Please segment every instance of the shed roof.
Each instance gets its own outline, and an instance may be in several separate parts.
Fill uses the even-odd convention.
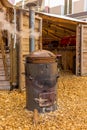
[[[87,24],[87,22],[85,21],[80,20],[66,16],[62,15],[51,14],[42,12],[36,12],[44,19],[52,19],[50,20],[55,21],[56,19],[56,21],[60,20],[64,20],[70,22],[68,21],[78,23]]]
[[[44,39],[53,39],[51,38],[60,40],[64,37],[71,36],[75,36],[76,34],[76,29],[77,25],[82,24],[87,24],[87,22],[85,21],[83,21],[76,19],[65,16],[58,15],[45,13],[39,12],[36,13],[41,17],[42,17],[43,21],[43,27],[42,25],[43,29],[43,35]]]

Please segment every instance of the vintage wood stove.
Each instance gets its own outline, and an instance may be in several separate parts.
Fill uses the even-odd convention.
[[[32,53],[26,57],[26,63],[25,67],[26,77],[26,105],[27,109],[31,110],[32,112],[35,108],[36,109],[40,112],[48,111],[52,111],[57,109],[57,83],[58,73],[57,69],[56,56],[52,53],[48,51],[44,50],[40,50],[42,51],[37,51]]]
[[[30,38],[30,53],[26,58],[25,68],[26,78],[26,108],[29,110],[34,111],[34,109],[36,109],[40,112],[44,112],[47,111],[47,112],[56,110],[57,108],[57,84],[58,74],[57,67],[56,56],[52,53],[50,51],[44,50],[34,51],[34,36],[32,35],[34,31],[34,18],[35,13],[32,4],[30,4],[29,17],[29,22],[30,28],[32,32]]]

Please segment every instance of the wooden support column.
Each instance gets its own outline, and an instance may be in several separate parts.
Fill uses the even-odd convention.
[[[79,75],[81,75],[81,25],[79,25],[81,24],[77,25],[76,32],[76,73],[77,77]]]
[[[10,81],[11,89],[13,89],[17,86],[18,82],[16,81],[18,81],[17,76],[18,72],[17,74],[17,51],[15,38],[14,34],[12,34],[8,32],[8,43],[10,50]],[[9,18],[11,17],[8,17],[8,22],[9,20],[13,21],[14,18],[13,17]],[[15,43],[15,48],[14,46]],[[16,16],[15,15],[15,17],[16,17]],[[15,24],[15,23],[14,22],[14,24]],[[16,29],[16,26],[15,27]]]
[[[12,87],[13,85],[13,89],[17,84],[17,50],[16,49],[18,48],[14,48],[14,39],[12,37],[10,45],[10,83]]]
[[[37,19],[35,20],[39,20],[38,32],[39,32],[38,45],[38,49],[42,50],[42,18],[38,16],[34,17]],[[38,22],[36,21],[35,21],[36,23]],[[35,25],[35,27],[36,27],[36,26]]]
[[[13,44],[12,46],[13,43],[11,39],[10,46],[10,83],[12,87],[13,77],[13,55],[12,57],[13,53]]]
[[[42,19],[40,19],[40,50],[42,50]]]
[[[24,79],[22,71],[23,71],[23,53],[22,55],[23,51],[22,45],[23,43],[23,39],[20,35],[19,44],[19,56],[18,60],[19,70],[19,88],[21,91],[24,87],[23,79],[24,81]],[[23,13],[24,12],[20,11],[19,16],[19,28],[20,34],[23,30]]]

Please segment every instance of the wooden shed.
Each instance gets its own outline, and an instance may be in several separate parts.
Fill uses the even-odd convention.
[[[43,49],[47,49],[53,52],[57,55],[61,55],[61,60],[62,60],[61,64],[61,68],[66,71],[71,71],[77,75],[86,75],[87,73],[87,62],[86,64],[87,54],[86,48],[87,46],[87,37],[86,39],[87,31],[87,24],[86,22],[67,17],[63,16],[49,14],[36,12],[35,21],[35,50],[38,50],[43,44]],[[20,9],[17,8],[16,13],[16,20],[17,32],[16,36],[17,36],[16,42],[15,44],[15,39],[13,35],[11,34],[6,30],[2,31],[5,32],[7,35],[7,41],[9,50],[8,48],[9,53],[8,53],[10,58],[6,58],[10,60],[9,67],[8,69],[7,67],[6,59],[5,57],[3,61],[4,65],[4,70],[9,71],[9,75],[8,84],[9,87],[18,85],[18,86],[22,91],[25,87],[25,58],[28,53],[29,55],[29,38],[30,34],[29,23],[29,11]],[[12,6],[6,3],[8,1],[1,1],[1,5],[6,9],[7,13],[7,18],[10,23],[13,23],[14,19],[14,11],[12,8]],[[7,56],[6,52],[1,55],[4,56],[2,57]],[[5,89],[6,87],[8,88],[6,83]],[[42,38],[41,37],[41,32],[42,34]],[[3,39],[3,38],[1,36],[1,39]],[[4,42],[6,45],[6,41]],[[4,37],[4,40],[6,40],[5,38]],[[41,38],[42,40],[42,42],[41,43]],[[7,74],[8,74],[8,73],[4,72]],[[1,77],[2,79],[2,74]]]
[[[70,70],[71,71],[77,75],[86,75],[87,73],[87,35],[87,22],[75,19],[69,17],[56,15],[44,13],[37,13],[42,19],[43,23],[42,26],[42,37],[43,49],[47,49],[53,52],[57,55],[61,55],[62,61],[62,66],[61,66],[63,70],[68,71]]]
[[[6,29],[0,30],[1,47],[0,48],[1,52],[0,57],[1,61],[0,68],[0,89],[12,89],[17,86],[22,90],[25,88],[25,57],[28,53],[29,55],[29,39],[31,30],[29,28],[29,11],[25,11],[21,9],[20,8],[19,6],[14,8],[13,7],[7,0],[1,0],[0,3],[0,10],[3,15],[7,18],[4,18],[5,23],[3,22],[2,22]],[[41,40],[40,34],[42,33],[42,20],[41,18],[36,16],[35,19],[35,50],[41,49],[40,48],[41,44],[40,40]],[[33,1],[28,1],[27,3],[31,3]],[[34,1],[37,2],[37,0],[33,0],[34,3]],[[5,12],[6,14],[5,16],[4,14]],[[8,24],[9,28],[7,26]],[[12,27],[13,25],[13,29]]]
[[[12,87],[12,89],[16,86],[22,90],[25,88],[25,58],[28,53],[29,55],[29,39],[31,29],[30,31],[29,27],[29,11],[25,11],[21,9],[18,9],[21,7],[17,7],[13,9],[13,6],[6,0],[1,0],[0,3],[1,12],[6,12],[6,19],[4,19],[5,21],[4,26],[9,25],[9,27],[2,31],[0,31],[0,37],[2,42],[1,45],[3,45],[0,49],[1,51],[0,58],[2,62],[2,64],[0,64],[0,89],[5,89],[10,90]],[[36,50],[40,49],[41,45],[41,39],[40,35],[42,32],[42,18],[36,16],[35,19],[35,50]],[[14,27],[10,29],[13,25]],[[8,32],[11,30],[13,32]],[[32,1],[28,1],[28,3],[30,2]],[[6,34],[6,38],[4,37]],[[7,46],[7,50],[6,48]]]

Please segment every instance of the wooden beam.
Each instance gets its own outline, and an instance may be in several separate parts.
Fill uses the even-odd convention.
[[[63,27],[60,27],[62,26],[52,24],[51,27],[55,27],[54,28],[62,31],[68,33],[66,34],[71,34],[69,33],[74,34],[77,32]]]
[[[52,30],[48,28],[44,28],[42,29],[52,33],[58,37],[62,37],[61,38],[65,36],[68,36],[66,33],[60,32],[54,29],[55,30]]]
[[[46,32],[48,31],[44,30],[43,29],[43,34],[44,34],[42,39],[47,39],[48,38],[52,40],[55,40],[53,39],[58,40],[59,40],[61,39],[57,37],[52,34]]]
[[[52,26],[53,25],[57,27],[58,29],[58,27],[64,29],[65,29],[71,32],[76,32],[76,25],[71,26],[73,25],[68,23],[69,24],[66,24],[58,23],[50,21],[44,20],[43,21],[43,26],[47,24],[47,25],[51,25]]]
[[[68,31],[62,28],[58,28],[57,26],[51,25],[53,26],[46,25],[42,27],[44,28],[43,29],[47,28],[54,31],[54,33],[59,33],[57,34],[62,36],[67,35],[72,35],[70,36],[75,35],[75,32]]]
[[[53,31],[46,28],[46,29],[43,30],[48,31],[48,33],[51,33],[49,34],[59,38],[60,40],[62,37],[61,35],[61,37],[57,35],[54,33],[53,32]]]

